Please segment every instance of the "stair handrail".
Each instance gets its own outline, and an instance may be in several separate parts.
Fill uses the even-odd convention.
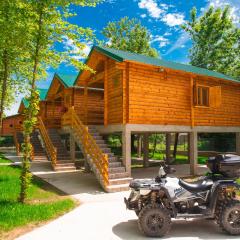
[[[13,137],[16,148],[16,154],[19,155],[20,153],[20,145],[17,138],[17,133],[16,128],[14,128]]]
[[[55,166],[57,163],[57,150],[54,146],[49,136],[46,128],[43,122],[41,117],[39,115],[38,118],[38,128],[40,132],[41,136],[45,146],[47,153],[51,160],[53,166]]]
[[[81,140],[81,143],[87,156],[85,157],[90,157],[98,170],[103,180],[104,185],[107,186],[109,185],[109,179],[108,166],[109,168],[108,159],[108,155],[103,153],[99,146],[97,144],[95,140],[92,136],[88,131],[88,127],[84,125],[76,113],[74,109],[74,107],[72,107],[63,115],[62,120],[62,126],[68,126],[70,125],[74,131],[78,136]]]

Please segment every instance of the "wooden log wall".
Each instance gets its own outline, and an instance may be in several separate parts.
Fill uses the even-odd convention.
[[[87,116],[89,125],[96,125],[103,124],[104,122],[104,92],[100,90],[94,90],[88,89],[88,99],[87,103],[88,112]],[[74,102],[74,108],[81,120],[84,122],[84,89],[75,89]]]
[[[191,125],[191,79],[190,74],[170,70],[166,72],[161,72],[158,68],[150,67],[143,65],[131,63],[129,67],[129,123],[140,124],[152,124],[175,125]],[[222,98],[222,104],[218,107],[202,107],[194,106],[194,126],[240,126],[240,85],[234,84],[228,81],[217,80],[207,77],[194,77],[194,84],[198,83],[209,86],[221,86]]]
[[[12,136],[16,128],[18,130],[22,129],[23,117],[22,115],[15,115],[13,116],[8,117],[4,119],[3,120],[3,136]]]
[[[209,86],[221,86],[221,105],[215,108],[207,107],[194,107],[194,114],[195,124],[198,126],[240,126],[240,84],[231,84],[231,82],[224,81],[217,81],[209,80],[205,77],[206,78],[202,77],[197,79],[197,83]]]
[[[115,63],[112,59],[111,61],[108,61],[107,76],[107,85],[108,83],[107,90],[108,99],[107,106],[107,124],[115,124],[122,123],[123,121],[123,71],[119,69],[116,68]]]

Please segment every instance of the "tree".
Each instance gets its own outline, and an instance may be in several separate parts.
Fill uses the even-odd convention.
[[[28,46],[27,53],[28,57],[24,59],[26,64],[24,69],[25,71],[21,73],[23,77],[27,79],[29,84],[29,95],[27,99],[30,105],[25,110],[25,118],[23,123],[24,133],[23,156],[23,165],[21,177],[21,189],[19,199],[20,202],[24,203],[26,199],[28,186],[31,179],[29,167],[32,146],[30,140],[31,135],[37,122],[37,117],[39,109],[39,95],[36,89],[36,84],[38,80],[46,76],[46,71],[49,66],[55,67],[64,61],[67,65],[71,63],[80,69],[86,69],[91,71],[91,69],[83,63],[76,60],[75,55],[81,56],[85,56],[82,51],[86,45],[83,41],[83,38],[86,42],[93,38],[93,34],[91,30],[82,28],[69,22],[69,17],[76,15],[73,11],[72,5],[85,6],[94,6],[99,1],[91,0],[75,0],[70,2],[65,0],[31,0],[29,1],[25,1],[25,8],[27,8],[29,13],[27,24],[28,28],[26,41]],[[60,44],[67,39],[74,45],[74,53],[71,49],[65,48],[57,48],[56,45]]]
[[[190,62],[192,65],[216,71],[239,78],[240,78],[240,30],[234,24],[230,14],[230,9],[228,5],[223,10],[219,8],[215,9],[211,7],[199,18],[197,18],[197,11],[195,7],[191,11],[191,20],[187,22],[182,27],[185,31],[189,33],[193,43],[192,47],[190,51]]]
[[[125,51],[128,51],[153,57],[157,57],[158,55],[157,50],[151,47],[150,43],[151,37],[149,31],[143,26],[141,24],[137,19],[129,19],[128,17],[124,17],[117,22],[109,22],[105,28],[103,28],[102,34],[107,38],[107,42],[104,45],[107,47],[113,48]]]
[[[22,1],[18,0],[14,1],[10,0],[0,1],[0,66],[0,125],[0,135],[2,128],[2,120],[5,109],[11,105],[12,101],[17,89],[19,88],[19,85],[24,85],[23,78],[19,82],[18,73],[17,69],[21,69],[21,59],[24,52],[23,50],[26,45],[25,36],[26,27],[24,22],[26,11],[23,6]]]

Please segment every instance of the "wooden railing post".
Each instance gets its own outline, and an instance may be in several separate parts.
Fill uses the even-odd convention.
[[[57,150],[54,146],[48,134],[44,124],[40,116],[38,118],[38,122],[39,122],[38,126],[40,133],[45,145],[47,153],[51,160],[53,166],[55,166],[57,162]]]
[[[64,114],[63,119],[63,125],[71,125],[72,131],[74,131],[76,135],[77,134],[82,145],[84,149],[85,155],[91,159],[92,164],[94,164],[100,175],[103,181],[105,188],[108,184],[109,186],[108,161],[108,155],[103,153],[99,146],[97,144],[95,140],[89,132],[88,127],[83,124],[75,112],[74,108],[70,108],[69,111]]]

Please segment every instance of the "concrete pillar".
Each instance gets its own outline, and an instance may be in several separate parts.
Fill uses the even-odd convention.
[[[240,133],[237,132],[236,135],[236,154],[239,155],[240,155]]]
[[[149,135],[148,133],[144,133],[143,136],[143,166],[145,167],[149,167]]]
[[[197,171],[198,157],[198,148],[197,143],[198,145],[198,140],[197,136],[198,136],[197,132],[193,132],[189,133],[189,149],[190,165],[190,174],[192,175],[196,175]]]
[[[142,152],[142,138],[141,134],[138,135],[137,146],[137,157],[140,158],[141,158]]]
[[[70,134],[70,152],[71,160],[74,161],[75,161],[75,157],[76,147],[74,138],[72,134]]]
[[[123,165],[125,166],[126,170],[129,174],[130,177],[131,175],[131,132],[126,129],[126,126],[122,133],[122,149]]]
[[[171,158],[171,147],[170,149],[171,145],[171,133],[166,133],[166,161],[169,165]]]

